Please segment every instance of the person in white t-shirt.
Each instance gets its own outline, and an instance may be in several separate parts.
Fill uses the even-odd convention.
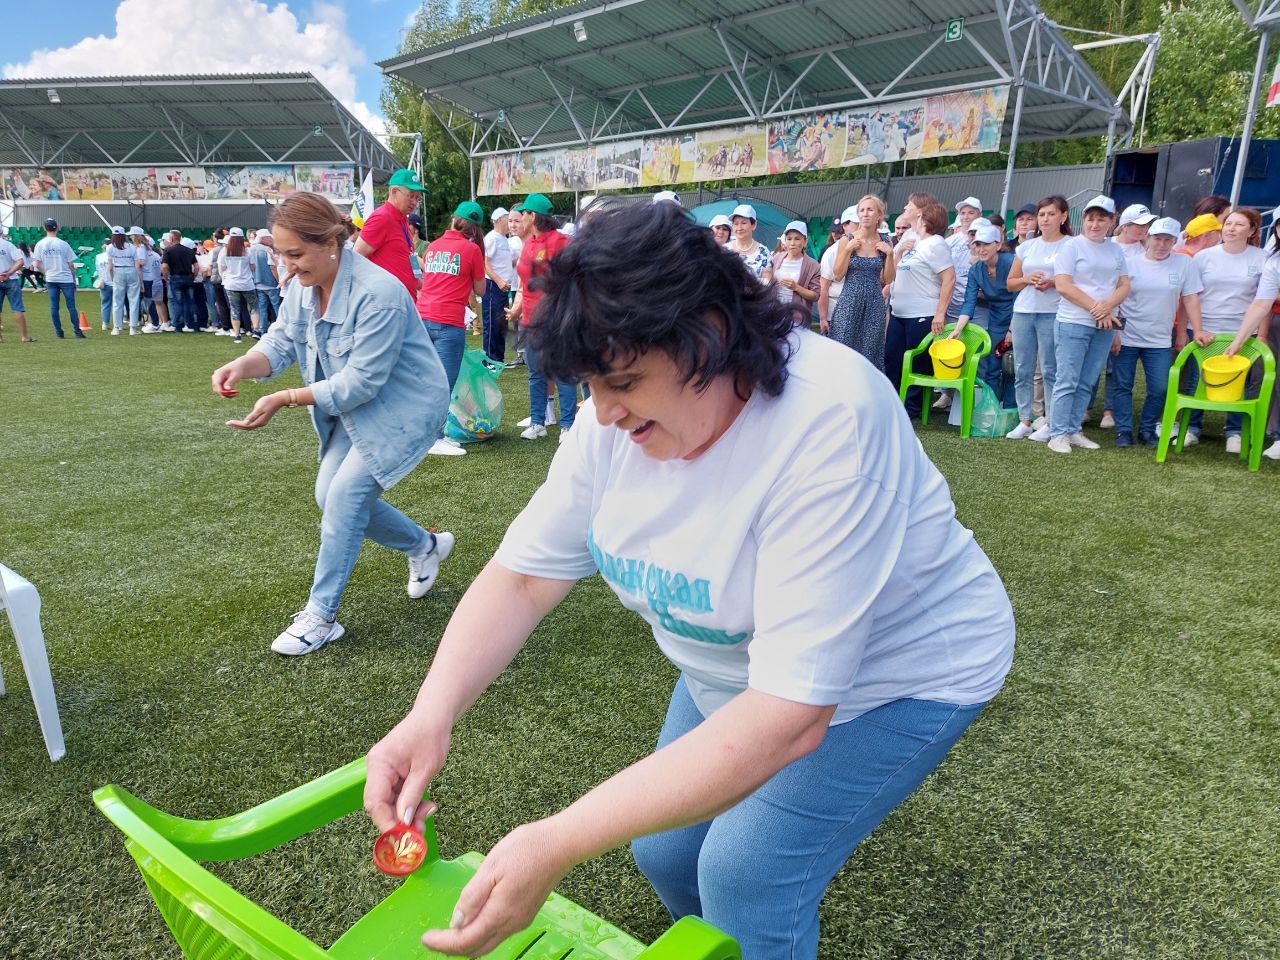
[[[1121,332],[1121,347],[1114,357],[1111,377],[1114,381],[1114,413],[1117,447],[1131,446],[1134,442],[1133,419],[1133,390],[1138,362],[1142,363],[1146,388],[1137,434],[1138,441],[1152,447],[1158,443],[1157,430],[1164,409],[1176,319],[1180,305],[1196,327],[1200,325],[1200,293],[1203,287],[1198,270],[1189,256],[1171,252],[1182,230],[1181,223],[1171,218],[1161,218],[1143,226],[1147,228],[1143,255],[1130,257],[1131,291],[1119,310],[1126,323]]]
[[[1115,221],[1115,203],[1110,197],[1096,196],[1085,205],[1081,234],[1066,241],[1055,262],[1055,287],[1061,298],[1056,315],[1055,336],[1056,381],[1052,397],[1049,449],[1056,453],[1070,453],[1072,448],[1097,449],[1099,445],[1082,433],[1083,416],[1113,345],[1119,347],[1117,333],[1123,324],[1116,312],[1130,291],[1129,270],[1124,252],[1108,238]]]
[[[508,243],[512,258],[512,268],[514,273],[523,249],[524,239],[530,228],[526,223],[524,217],[519,215],[513,216],[508,215],[509,230]],[[511,365],[523,365],[525,361],[522,347],[523,331],[518,323],[515,328],[517,345],[516,355]],[[520,279],[518,273],[514,274],[510,289],[513,297],[507,299],[509,303],[520,289]],[[527,426],[533,421],[528,418],[529,422],[522,425]],[[506,315],[504,311],[504,320]]]
[[[0,342],[3,338],[3,310],[7,300],[12,310],[18,327],[21,342],[35,342],[29,337],[26,325],[25,308],[22,292],[22,279],[26,256],[4,234],[3,228],[0,228]]]
[[[1256,301],[1264,296],[1258,291],[1268,256],[1258,245],[1261,234],[1261,216],[1250,208],[1236,208],[1228,214],[1222,224],[1222,242],[1196,254],[1194,258],[1204,288],[1201,297],[1202,324],[1197,328],[1192,318],[1193,337],[1205,345],[1219,334],[1238,334]],[[1225,451],[1230,454],[1240,453],[1243,416],[1238,413],[1228,413],[1224,427]],[[1192,410],[1184,446],[1198,442],[1202,430],[1204,411]],[[1194,392],[1198,381],[1198,370],[1193,361],[1188,363],[1187,392]]]
[[[76,284],[74,269],[79,257],[68,244],[58,236],[59,225],[54,218],[44,220],[46,236],[37,243],[33,251],[34,268],[44,274],[50,305],[51,319],[57,338],[64,338],[60,316],[60,304],[65,302],[70,315],[70,326],[76,338],[85,338],[78,325],[78,313],[75,300]]]
[[[958,317],[966,294],[968,273],[973,261],[970,244],[972,239],[971,228],[976,220],[982,216],[982,203],[977,197],[968,197],[954,205],[956,215],[952,231],[946,239],[950,250],[955,271],[955,281],[947,312],[947,320],[953,323]]]
[[[1146,252],[1146,246],[1143,242],[1148,235],[1151,226],[1157,218],[1151,213],[1148,207],[1142,204],[1131,204],[1122,211],[1119,218],[1119,224],[1114,239],[1128,257],[1142,257]]]
[[[1228,355],[1236,355],[1247,340],[1256,335],[1265,342],[1275,334],[1275,321],[1273,310],[1280,298],[1280,246],[1274,243],[1268,243],[1267,253],[1255,298],[1246,311],[1240,327],[1231,343],[1224,352]],[[1280,460],[1280,439],[1264,450],[1262,455],[1273,460]],[[1195,338],[1203,345],[1208,343],[1215,335],[1209,332]],[[1273,240],[1275,231],[1273,226]]]
[[[664,204],[613,210],[593,218],[543,275],[545,303],[529,333],[540,361],[555,376],[584,376],[592,395],[540,488],[456,608],[412,712],[368,754],[365,806],[379,830],[430,816],[423,792],[447,759],[453,725],[505,668],[537,625],[581,579],[599,572],[622,604],[645,620],[662,652],[680,671],[656,750],[553,816],[517,828],[496,844],[461,894],[450,929],[427,931],[425,945],[450,955],[479,956],[525,925],[569,868],[629,841],[638,864],[674,916],[697,915],[738,939],[744,958],[814,958],[818,949],[818,905],[829,880],[868,834],[923,781],[1000,687],[1013,658],[1014,616],[1000,579],[970,532],[958,523],[945,480],[924,454],[889,382],[859,354],[805,329],[793,329],[785,305],[681,210]],[[636,257],[635,250],[680,250],[679,258]]]
[[[122,330],[127,305],[129,326],[131,335],[139,330],[141,304],[142,266],[145,255],[139,247],[128,242],[124,227],[112,226],[111,231],[111,245],[107,248],[108,262],[108,276],[113,289],[112,312],[113,330],[118,331]]]
[[[850,206],[836,219],[840,232],[836,237],[833,225],[833,238],[820,256],[820,284],[818,305],[819,311],[819,329],[821,333],[828,334],[831,308],[838,301],[843,289],[843,278],[836,280],[834,273],[834,264],[839,245],[839,240],[852,235],[859,223],[856,206]]]
[[[940,334],[944,328],[956,272],[950,249],[943,237],[946,229],[946,211],[940,204],[927,202],[919,209],[914,229],[898,247],[910,245],[906,253],[899,257],[890,297],[890,313],[886,334],[884,359],[885,371],[896,389],[901,386],[903,357],[931,333]],[[922,394],[920,387],[910,387],[905,404],[910,417],[920,417]],[[932,362],[923,354],[915,360],[914,370],[926,373]],[[914,204],[908,203],[908,213]]]
[[[482,304],[483,328],[483,349],[490,359],[500,362],[505,360],[507,322],[504,315],[510,300],[512,285],[517,276],[511,251],[509,211],[499,205],[490,215],[492,228],[484,238],[486,284]]]
[[[1028,438],[1041,442],[1049,441],[1052,396],[1056,380],[1056,358],[1054,347],[1056,317],[1061,298],[1055,284],[1057,256],[1072,233],[1067,200],[1058,194],[1043,198],[1036,206],[1037,234],[1021,242],[1015,250],[1015,261],[1008,277],[1008,289],[1018,292],[1011,324],[1015,363],[1015,394],[1021,423],[1006,435],[1010,440]],[[1044,415],[1040,423],[1033,422],[1033,416],[1037,367],[1043,379]]]

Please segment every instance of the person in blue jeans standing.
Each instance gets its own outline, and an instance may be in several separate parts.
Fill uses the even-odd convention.
[[[658,648],[678,671],[655,750],[545,818],[520,825],[498,841],[457,899],[449,928],[425,931],[424,946],[451,955],[480,957],[526,926],[572,867],[629,842],[636,863],[673,917],[698,916],[736,939],[746,960],[816,960],[820,903],[831,879],[867,836],[924,782],[1000,688],[1014,656],[1014,615],[1000,578],[971,533],[958,522],[946,482],[924,452],[889,380],[858,352],[792,323],[790,308],[678,206],[661,202],[596,213],[551,263],[527,340],[549,378],[590,380],[591,395],[539,488],[455,609],[411,712],[368,753],[364,806],[379,831],[433,815],[424,793],[449,756],[453,728],[579,579],[599,575],[623,606],[642,617]],[[635,690],[595,690],[601,714]],[[636,251],[680,251],[679,257],[636,256]]]
[[[18,327],[21,342],[35,342],[29,337],[26,324],[25,309],[22,291],[23,275],[26,259],[21,250],[5,237],[2,229],[0,229],[0,340],[3,332],[3,310],[7,300],[12,310]]]
[[[1168,377],[1172,361],[1173,329],[1171,322],[1180,304],[1195,327],[1201,324],[1200,297],[1203,288],[1198,269],[1190,256],[1171,252],[1183,227],[1176,219],[1162,218],[1153,221],[1143,242],[1144,252],[1127,258],[1131,274],[1131,292],[1119,309],[1125,323],[1120,335],[1120,347],[1114,356],[1115,399],[1113,409],[1117,447],[1133,446],[1134,440],[1133,417],[1133,390],[1138,363],[1143,365],[1146,392],[1137,432],[1138,442],[1155,447],[1158,442],[1157,430],[1165,404]]]
[[[435,347],[445,371],[450,397],[457,381],[466,347],[465,312],[470,296],[480,296],[484,287],[484,251],[482,235],[483,212],[479,205],[471,201],[464,201],[454,210],[449,229],[426,247],[420,264],[422,280],[416,303],[418,313]],[[456,456],[465,454],[465,449],[445,435],[447,409],[435,426],[436,434],[429,453],[433,455]]]
[[[283,301],[279,321],[245,354],[213,372],[212,389],[223,397],[235,394],[235,384],[244,378],[270,379],[297,364],[304,386],[262,395],[247,416],[226,422],[232,428],[249,431],[266,426],[281,409],[307,407],[320,442],[320,463],[314,493],[322,514],[320,547],[308,603],[271,645],[272,651],[286,656],[308,655],[345,634],[335,615],[365,538],[408,555],[408,595],[415,600],[426,595],[455,542],[452,533],[432,533],[381,499],[383,494],[410,473],[425,456],[449,400],[443,369],[402,282],[344,245],[352,226],[325,196],[298,191],[272,210],[271,224],[284,264],[295,278]]]
[[[1091,397],[1123,322],[1116,312],[1130,292],[1129,270],[1123,249],[1107,239],[1115,220],[1115,202],[1107,196],[1098,196],[1086,203],[1081,234],[1066,241],[1055,262],[1055,287],[1061,298],[1055,326],[1056,381],[1052,398],[1049,449],[1056,453],[1070,453],[1073,447],[1098,450],[1099,445],[1082,433],[1082,422]]]
[[[264,334],[277,317],[281,300],[279,288],[279,276],[274,261],[274,241],[270,232],[264,229],[257,232],[249,254],[250,266],[254,276],[254,280],[259,320],[258,335]]]
[[[78,325],[78,314],[75,297],[76,287],[74,272],[74,264],[78,263],[78,256],[67,243],[57,236],[59,225],[54,218],[44,220],[46,236],[35,245],[33,256],[35,269],[44,274],[50,303],[51,318],[56,337],[64,338],[60,314],[60,304],[64,302],[70,314],[70,325],[76,338],[85,338]]]

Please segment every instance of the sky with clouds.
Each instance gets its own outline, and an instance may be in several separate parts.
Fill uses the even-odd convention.
[[[418,0],[120,0],[97,3],[73,0],[59,6],[59,16],[5,17],[5,41],[0,50],[0,75],[6,78],[31,77],[240,72],[310,71],[367,126],[379,133],[384,127],[378,101],[382,86],[381,72],[372,64],[395,54],[402,32],[420,5]]]

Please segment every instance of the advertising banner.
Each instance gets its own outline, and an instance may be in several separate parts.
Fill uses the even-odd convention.
[[[317,193],[334,201],[351,202],[355,194],[355,167],[349,164],[319,164],[303,165],[299,164],[294,167],[296,190]]]

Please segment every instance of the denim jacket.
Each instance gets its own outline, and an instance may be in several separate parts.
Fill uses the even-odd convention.
[[[311,415],[323,453],[332,430],[317,411],[339,420],[370,472],[384,490],[405,477],[426,454],[447,411],[449,392],[444,369],[403,283],[350,249],[344,250],[326,316],[316,316],[313,305],[315,290],[291,282],[283,296],[279,317],[253,349],[270,361],[272,379],[296,362],[300,365],[303,381],[311,388],[316,402]],[[324,379],[314,377],[318,363]]]
[[[1003,251],[998,254],[994,279],[990,273],[985,262],[979,261],[970,265],[965,296],[958,314],[972,318],[978,306],[980,295],[988,309],[991,325],[1008,324],[1012,319],[1013,307],[1017,294],[1009,290],[1007,284],[1008,275],[1014,262],[1014,254]]]

